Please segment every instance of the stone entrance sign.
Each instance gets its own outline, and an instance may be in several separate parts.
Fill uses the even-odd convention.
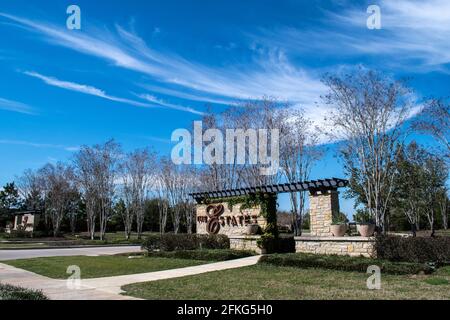
[[[241,204],[236,204],[231,207],[226,201],[221,203],[209,204],[198,204],[196,213],[197,215],[197,234],[224,234],[230,236],[238,236],[247,234],[248,226],[254,224],[258,224],[263,229],[266,224],[265,218],[261,216],[261,211],[259,207],[241,210]]]
[[[197,201],[197,232],[202,234],[209,233],[215,233],[240,236],[247,234],[247,226],[251,224],[258,224],[263,230],[266,224],[266,219],[262,217],[260,207],[250,209],[240,210],[240,205],[236,204],[230,207],[226,201],[235,197],[240,197],[255,194],[271,194],[310,191],[310,199],[311,235],[318,236],[331,236],[330,228],[333,215],[339,213],[339,198],[337,189],[348,184],[348,180],[333,178],[331,179],[317,180],[275,185],[271,185],[230,190],[194,193],[190,195]]]
[[[346,236],[342,237],[333,237],[331,230],[333,216],[339,215],[339,194],[337,190],[348,185],[348,180],[334,178],[330,179],[307,181],[295,183],[263,186],[219,191],[195,193],[190,195],[197,201],[197,232],[203,234],[224,234],[229,236],[231,248],[241,250],[250,250],[261,251],[258,245],[259,236],[247,235],[248,225],[257,224],[264,230],[267,223],[265,219],[261,214],[261,207],[240,211],[241,205],[235,204],[230,209],[227,199],[249,195],[287,193],[308,191],[310,203],[310,233],[299,237],[294,237],[296,252],[323,254],[331,254],[372,257],[374,256],[374,239],[370,238]],[[217,202],[212,204],[203,203]]]

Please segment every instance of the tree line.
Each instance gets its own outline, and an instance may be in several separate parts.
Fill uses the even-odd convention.
[[[174,165],[169,157],[160,156],[149,149],[140,149],[126,154],[120,145],[113,140],[93,146],[83,146],[68,163],[48,164],[36,171],[27,170],[17,181],[18,192],[25,208],[42,211],[52,227],[54,234],[58,233],[62,221],[67,218],[74,229],[81,214],[92,239],[97,231],[103,239],[108,225],[118,214],[128,239],[133,229],[141,236],[150,202],[157,213],[159,231],[195,232],[194,204],[188,194],[196,191],[215,190],[308,180],[312,169],[323,156],[327,148],[323,141],[336,142],[338,158],[350,183],[346,196],[355,199],[356,218],[364,222],[373,221],[381,232],[410,228],[414,234],[423,227],[429,227],[433,236],[436,226],[448,228],[448,191],[446,185],[450,152],[449,134],[450,120],[449,104],[443,99],[430,99],[418,108],[414,93],[404,81],[398,81],[375,71],[360,69],[349,74],[325,75],[323,81],[328,89],[327,94],[320,98],[328,113],[319,125],[307,117],[303,108],[269,97],[234,105],[220,113],[209,110],[202,119],[204,132],[210,128],[220,129],[225,135],[226,129],[278,129],[280,133],[279,149],[280,169],[275,175],[261,175],[261,164],[239,163],[235,157],[233,164],[189,165]],[[306,192],[290,193],[292,231],[300,236],[306,213]],[[413,133],[432,136],[435,142],[432,147],[413,140]]]

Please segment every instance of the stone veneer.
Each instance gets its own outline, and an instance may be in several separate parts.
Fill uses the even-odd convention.
[[[297,253],[306,253],[330,255],[343,255],[357,257],[361,256],[371,258],[375,258],[374,244],[375,242],[373,238],[359,237],[323,237],[304,236],[300,237],[295,237],[295,249]],[[261,254],[261,249],[258,247],[257,242],[260,236],[230,236],[230,248],[236,250],[251,250]]]
[[[249,250],[254,251],[258,253],[261,253],[261,249],[258,247],[257,242],[259,238],[260,240],[260,236],[254,235],[256,236],[232,236],[228,239],[230,239],[230,249],[239,250]]]
[[[333,220],[333,216],[339,214],[339,193],[334,190],[330,191],[316,192],[310,193],[309,197],[310,205],[310,232],[312,236],[324,237],[332,236],[330,228]]]
[[[249,209],[240,210],[241,204],[234,204],[231,211],[227,202],[222,203],[215,203],[214,206],[221,204],[224,206],[224,212],[220,218],[220,229],[219,234],[224,234],[228,236],[242,236],[247,234],[247,226],[254,223],[258,224],[263,230],[266,225],[266,219],[262,216],[260,207]],[[199,204],[196,208],[197,234],[207,234],[206,226],[206,222],[208,218],[206,214],[206,209],[208,205],[204,204]]]
[[[331,254],[340,255],[372,257],[376,256],[374,249],[375,240],[373,238],[361,237],[325,237],[304,236],[300,237],[295,237],[296,248],[296,252],[320,254],[325,254],[329,255]]]

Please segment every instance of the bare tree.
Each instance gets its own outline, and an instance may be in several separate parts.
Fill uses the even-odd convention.
[[[182,177],[177,172],[178,167],[174,164],[168,159],[163,159],[162,164],[162,178],[168,199],[171,209],[174,232],[178,234],[181,220],[181,209],[179,203],[181,202],[179,188],[179,184],[182,182],[180,178]]]
[[[119,145],[111,140],[101,145],[94,145],[93,147],[83,146],[79,152],[75,155],[74,160],[79,184],[81,185],[86,204],[86,209],[88,226],[88,230],[92,240],[95,235],[96,213],[98,212],[100,229],[100,239],[103,240],[106,230],[107,223],[112,213],[112,204],[115,193],[118,162],[121,154]]]
[[[202,183],[204,189],[213,190],[233,189],[240,187],[263,185],[275,183],[279,181],[281,177],[280,171],[270,175],[261,174],[261,169],[267,166],[261,163],[262,145],[267,144],[266,152],[268,157],[273,152],[271,148],[273,138],[271,134],[268,135],[267,141],[260,141],[261,137],[258,134],[259,130],[266,130],[269,134],[271,129],[279,129],[278,122],[278,111],[288,106],[270,98],[264,98],[260,101],[248,102],[229,107],[225,112],[218,114],[210,113],[203,117],[203,130],[214,129],[218,129],[226,139],[225,142],[227,153],[226,158],[222,158],[222,163],[214,163],[203,166],[199,174],[199,179]],[[245,148],[245,159],[238,159],[238,148]],[[256,163],[255,159],[259,159],[259,163]]]
[[[24,171],[23,175],[16,179],[20,195],[24,199],[25,203],[25,207],[29,210],[40,211],[44,213],[43,187],[40,175],[36,172],[29,169]]]
[[[194,181],[192,174],[193,169],[183,165],[174,165],[171,160],[164,157],[161,161],[161,175],[160,180],[162,193],[167,200],[171,210],[174,232],[177,233],[180,231],[180,225],[184,214],[187,224],[188,232],[191,233],[193,225],[193,208],[192,203],[189,203],[189,193],[191,192]],[[164,202],[160,204],[164,207]]]
[[[301,110],[283,109],[278,114],[278,121],[280,129],[280,162],[286,180],[289,183],[308,180],[314,163],[323,155],[318,146],[318,134],[314,130],[312,122],[306,118]],[[290,193],[290,197],[292,212],[292,221],[293,231],[296,236],[300,236],[302,232],[303,217],[305,213],[305,208],[306,192],[300,192],[298,193]]]
[[[94,148],[96,155],[96,171],[95,169],[96,192],[98,197],[99,207],[100,240],[103,240],[106,232],[107,225],[112,213],[112,206],[116,188],[117,168],[121,152],[120,147],[117,143],[112,140],[102,145],[95,145]]]
[[[95,177],[96,179],[95,170],[95,165],[96,155],[94,149],[86,146],[83,146],[79,152],[74,155],[74,162],[76,170],[76,175],[78,183],[81,188],[86,206],[87,225],[87,229],[91,239],[94,240],[95,234],[95,228],[97,215],[96,214],[97,206],[96,206],[98,198]]]
[[[72,168],[61,163],[56,164],[58,165],[48,164],[38,171],[41,176],[44,185],[46,204],[46,210],[52,222],[53,232],[54,236],[58,235],[62,221],[69,210],[70,203],[76,198],[77,190],[75,186],[73,170]]]
[[[76,230],[78,218],[81,212],[81,205],[82,199],[81,201],[81,196],[78,191],[74,194],[74,196],[69,203],[68,206],[68,214],[71,233],[74,234],[76,233]]]
[[[183,183],[180,189],[181,194],[180,197],[183,208],[186,223],[187,233],[192,234],[195,220],[195,204],[193,200],[189,195],[189,194],[199,190],[200,188],[198,181],[198,171],[193,167],[182,167],[181,170],[181,174],[183,177]]]
[[[342,154],[346,171],[351,177],[351,187],[355,191],[360,192],[364,203],[375,220],[379,230],[385,231],[386,215],[393,187],[394,171],[393,164],[396,158],[396,146],[401,136],[401,128],[404,122],[410,115],[411,105],[409,92],[399,81],[392,81],[372,71],[361,70],[354,74],[342,77],[326,76],[325,83],[329,88],[329,92],[324,98],[326,103],[332,105],[334,109],[328,119],[332,129],[332,138],[342,140],[344,147]]]
[[[441,215],[442,223],[444,230],[448,230],[448,196],[447,189],[445,188],[444,187],[438,195],[439,207]]]
[[[157,182],[156,190],[157,194],[157,200],[159,215],[159,220],[160,232],[161,234],[165,233],[166,228],[169,209],[169,205],[168,198],[164,184],[159,175]]]
[[[442,150],[445,157],[449,160],[450,158],[450,105],[441,99],[433,99],[427,103],[422,111],[413,123],[413,127],[420,132],[431,134],[442,146]]]
[[[142,231],[144,220],[144,203],[148,193],[153,186],[155,177],[154,173],[155,169],[156,155],[148,150],[144,149],[145,150],[137,150],[127,155],[124,161],[120,164],[123,183],[123,193],[126,205],[126,209],[124,213],[125,234],[127,239],[130,238],[132,223],[133,225],[133,217],[136,216],[136,220],[138,239],[140,239],[142,235]]]

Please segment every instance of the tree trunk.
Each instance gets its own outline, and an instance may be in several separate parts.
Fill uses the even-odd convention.
[[[411,223],[411,229],[413,238],[414,236],[415,238],[417,234],[416,233],[416,227],[415,223]]]

